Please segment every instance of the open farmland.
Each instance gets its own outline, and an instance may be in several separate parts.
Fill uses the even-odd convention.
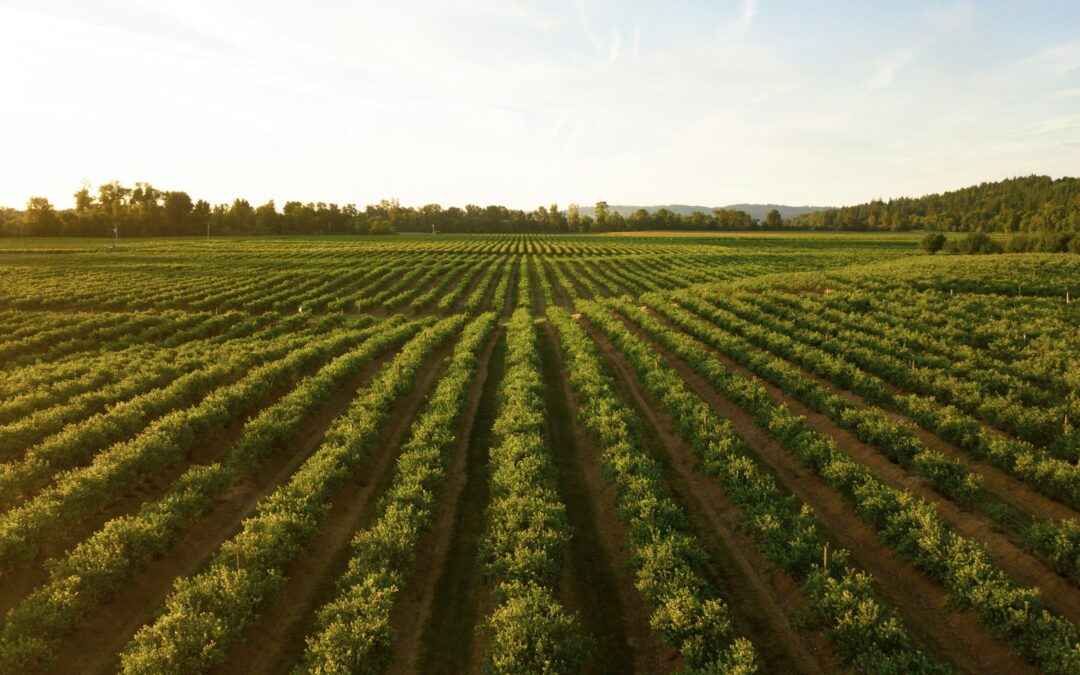
[[[714,236],[487,235],[123,241],[115,253],[98,240],[7,239],[0,248],[0,672],[535,672],[1080,673],[1080,303],[1080,255],[919,256],[914,235]]]

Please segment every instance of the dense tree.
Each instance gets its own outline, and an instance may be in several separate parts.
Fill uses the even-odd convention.
[[[769,210],[761,225],[767,229],[779,229],[783,226],[784,222],[782,217],[778,210],[774,208]]]
[[[100,185],[95,194],[87,183],[73,194],[74,208],[58,211],[37,202],[23,211],[5,210],[0,221],[0,235],[110,236],[116,226],[121,236],[228,235],[276,234],[325,235],[406,232],[468,233],[595,232],[658,230],[739,231],[788,228],[863,231],[896,231],[911,230],[1032,233],[1080,231],[1080,179],[1031,176],[982,185],[918,199],[875,200],[862,205],[822,211],[785,221],[774,208],[760,224],[744,211],[724,209],[681,215],[663,207],[651,212],[643,208],[625,216],[602,201],[597,202],[593,217],[583,217],[576,203],[562,210],[555,204],[526,211],[498,205],[449,207],[433,204],[407,208],[394,198],[360,208],[352,204],[288,201],[280,211],[272,201],[255,208],[244,198],[216,206],[180,191],[162,191],[142,181],[129,188],[115,181]],[[1017,241],[1016,248],[1027,250],[1066,250],[1070,244],[1036,238]]]
[[[793,219],[792,226],[809,229],[847,230],[920,230],[987,232],[1080,231],[1080,178],[1053,179],[1046,176],[1029,176],[978,185],[954,191],[914,198],[901,198],[888,201],[876,200],[863,204],[804,215]]]
[[[920,246],[927,254],[934,254],[942,249],[946,242],[946,237],[940,233],[928,233],[921,241]]]
[[[29,236],[37,236],[58,234],[59,225],[60,221],[53,206],[46,197],[32,197],[28,199],[23,221],[23,230],[21,234]]]

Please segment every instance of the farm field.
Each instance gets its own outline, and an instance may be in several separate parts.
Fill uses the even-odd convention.
[[[467,672],[1080,673],[1080,303],[1080,255],[923,256],[915,234],[634,235],[493,235],[129,240],[107,253],[108,241],[65,239],[0,239],[0,673]]]

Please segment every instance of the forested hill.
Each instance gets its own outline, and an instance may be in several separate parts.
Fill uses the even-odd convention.
[[[791,206],[779,204],[758,204],[743,203],[717,207],[680,204],[654,205],[646,206],[617,204],[608,206],[608,211],[627,217],[631,216],[640,210],[644,210],[651,214],[664,210],[679,216],[691,217],[695,212],[709,214],[715,210],[740,211],[748,214],[757,221],[764,221],[770,211],[775,209],[783,219],[789,219],[810,213],[827,210],[832,207],[810,206]],[[588,215],[593,218],[595,210],[593,207],[581,206],[579,211],[582,216]]]
[[[791,227],[836,230],[918,230],[1015,232],[1022,231],[1080,231],[1080,179],[1067,177],[1055,180],[1047,176],[1028,176],[981,184],[953,191],[913,198],[898,198],[887,201],[876,200],[865,204],[834,209],[796,217],[791,222]]]

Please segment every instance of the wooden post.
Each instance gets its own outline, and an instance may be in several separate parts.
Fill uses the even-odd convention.
[[[827,573],[828,567],[828,563],[829,543],[825,541],[823,556],[823,568]]]

